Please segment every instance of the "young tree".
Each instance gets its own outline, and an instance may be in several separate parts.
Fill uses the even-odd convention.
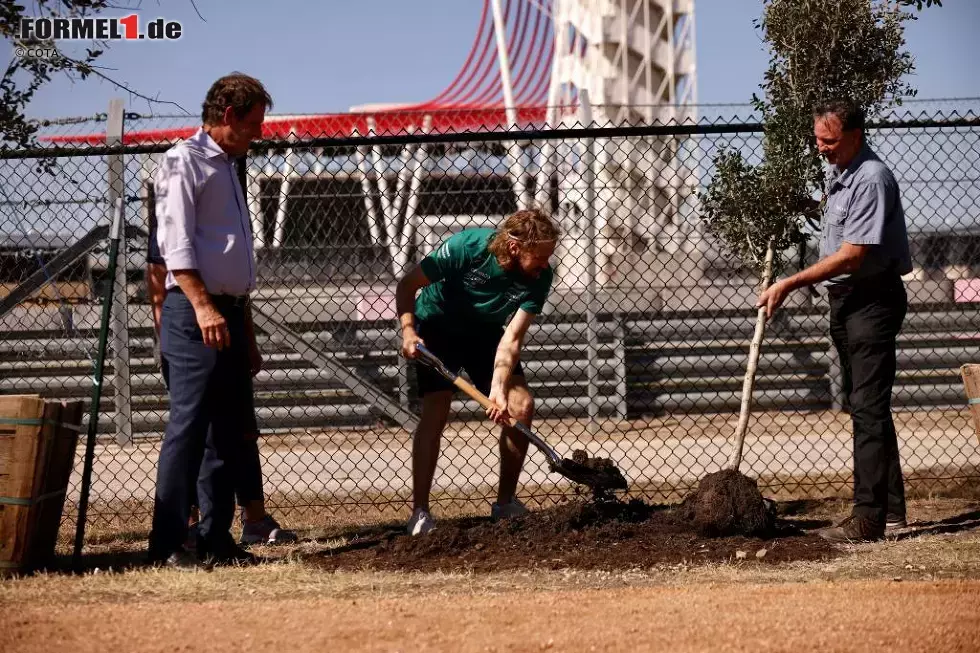
[[[914,69],[912,55],[904,49],[904,23],[915,16],[902,7],[941,5],[940,0],[763,0],[763,15],[755,24],[761,31],[771,55],[761,86],[763,96],[753,95],[752,104],[763,118],[762,163],[752,165],[738,150],[724,150],[714,159],[715,173],[701,197],[706,231],[722,239],[728,248],[758,274],[763,290],[785,265],[788,249],[805,242],[804,219],[819,219],[821,207],[812,196],[822,188],[824,178],[822,164],[814,143],[812,109],[820,101],[837,98],[853,99],[872,116],[916,92],[903,78]],[[739,469],[765,322],[765,309],[759,309],[743,386],[741,410],[729,467]]]

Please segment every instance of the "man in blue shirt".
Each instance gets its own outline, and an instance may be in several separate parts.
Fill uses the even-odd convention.
[[[245,545],[264,544],[281,544],[295,542],[298,538],[294,532],[285,529],[265,510],[262,470],[258,446],[259,431],[256,424],[253,429],[246,433],[239,468],[235,476],[235,493],[242,512],[241,518],[242,528],[240,543]],[[157,241],[157,229],[155,211],[151,210],[149,215],[146,277],[147,293],[151,306],[155,332],[154,353],[156,364],[162,368],[159,351],[160,326],[164,299],[166,295],[166,282],[167,272],[165,262],[161,255]],[[190,489],[192,510],[191,525],[187,546],[196,548],[196,541],[198,533],[197,496],[196,488]],[[260,371],[261,357],[252,359],[250,372],[254,376]],[[211,465],[210,450],[206,449],[202,465],[206,468]],[[151,203],[153,197],[151,186]]]
[[[251,141],[261,136],[265,113],[273,101],[259,81],[237,72],[216,81],[209,90],[202,111],[203,128],[165,153],[154,181],[157,242],[166,270],[165,292],[160,319],[161,361],[170,394],[170,415],[160,453],[149,559],[180,568],[215,562],[248,562],[255,559],[236,545],[229,532],[234,516],[234,477],[240,465],[244,434],[256,430],[250,371],[261,366],[248,300],[256,282],[253,246],[244,194],[235,172],[235,158],[246,154]],[[185,548],[190,513],[191,489],[195,483],[202,515],[196,555]]]
[[[890,403],[896,371],[896,340],[907,310],[907,296],[901,276],[912,270],[904,212],[896,180],[886,165],[872,152],[864,138],[864,110],[850,102],[831,102],[818,106],[814,113],[814,130],[818,151],[832,164],[827,181],[821,235],[821,258],[815,265],[774,284],[760,295],[757,306],[765,306],[769,316],[793,289],[824,282],[830,298],[830,332],[841,362],[844,394],[851,413],[854,442],[854,504],[851,516],[835,527],[821,531],[822,537],[834,541],[868,541],[882,539],[887,529],[905,527],[906,511],[903,480]]]

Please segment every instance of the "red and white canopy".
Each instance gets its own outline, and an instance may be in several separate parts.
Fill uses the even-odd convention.
[[[360,108],[348,113],[267,116],[262,135],[267,139],[338,137],[369,134],[373,130],[376,135],[403,134],[421,129],[427,120],[431,121],[429,133],[454,133],[495,129],[508,123],[506,115],[490,0],[484,0],[477,33],[468,56],[456,77],[440,94],[428,101],[412,105],[391,105]],[[544,123],[554,51],[554,30],[551,12],[554,0],[502,0],[517,123],[520,127]],[[129,144],[177,141],[192,135],[199,125],[191,124],[185,126],[130,131],[124,135],[124,142]],[[47,136],[44,140],[51,143],[100,144],[105,142],[104,134]]]

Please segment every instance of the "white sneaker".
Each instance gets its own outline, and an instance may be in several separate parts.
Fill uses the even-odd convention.
[[[413,513],[407,525],[407,531],[411,536],[423,535],[435,529],[435,521],[429,512],[421,509],[416,509]]]
[[[493,503],[491,509],[491,518],[495,520],[512,518],[521,516],[527,514],[529,511],[522,502],[514,498],[508,503],[501,505],[497,503]]]
[[[908,522],[904,516],[896,515],[887,515],[886,518],[885,530],[886,534],[893,534],[902,531],[908,527]]]

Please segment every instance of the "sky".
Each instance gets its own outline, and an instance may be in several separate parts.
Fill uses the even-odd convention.
[[[235,69],[261,78],[275,99],[274,113],[342,112],[363,103],[424,101],[436,95],[452,81],[470,50],[480,16],[481,0],[251,0],[196,0],[199,18],[190,0],[144,1],[139,3],[141,22],[159,17],[182,22],[183,34],[179,40],[167,42],[116,42],[98,61],[108,75],[139,92],[165,102],[151,104],[95,79],[73,82],[58,77],[41,89],[27,111],[35,118],[87,116],[106,111],[110,98],[123,97],[130,111],[160,115],[197,112],[211,81]],[[695,0],[698,92],[699,103],[745,103],[757,88],[768,59],[752,21],[760,15],[762,0]],[[916,59],[917,71],[911,79],[921,98],[980,97],[980,41],[975,35],[980,23],[980,0],[944,0],[943,7],[925,10],[905,28],[908,47]],[[0,61],[12,57],[10,43],[0,43]],[[129,12],[114,10],[110,15],[122,16]]]

